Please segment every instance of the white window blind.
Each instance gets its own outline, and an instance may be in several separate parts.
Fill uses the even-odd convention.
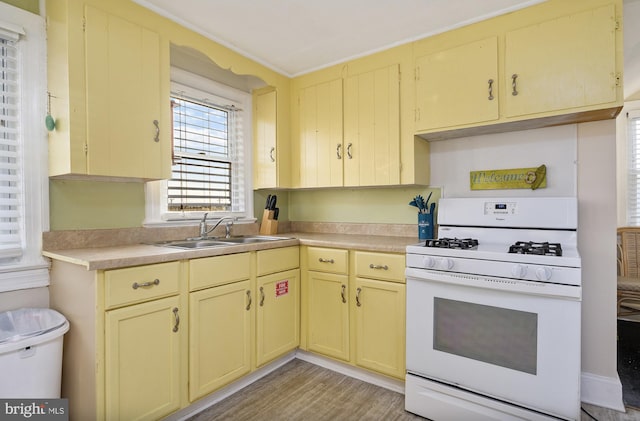
[[[183,97],[174,96],[172,100],[173,108],[173,120],[174,164],[172,170],[172,177],[167,186],[167,198],[168,212],[230,212],[242,210],[244,201],[244,193],[242,179],[244,173],[243,166],[241,141],[242,135],[239,131],[242,121],[242,112],[234,105],[214,105]]]
[[[3,30],[0,34],[0,263],[10,261],[22,255],[22,236],[23,232],[22,219],[22,169],[20,141],[20,90],[18,50],[15,43],[16,37],[10,37],[6,36],[9,32]]]

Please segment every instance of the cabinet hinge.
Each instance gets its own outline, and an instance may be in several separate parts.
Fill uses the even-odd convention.
[[[83,149],[86,156],[88,153],[88,145],[86,142],[83,147]]]
[[[620,22],[617,18],[614,22],[614,29],[616,30],[620,30]]]
[[[616,73],[615,77],[615,81],[616,87],[620,87],[621,85],[621,80],[622,76],[621,73]]]
[[[86,32],[86,19],[87,18],[83,17],[82,22],[82,28],[83,32]]]

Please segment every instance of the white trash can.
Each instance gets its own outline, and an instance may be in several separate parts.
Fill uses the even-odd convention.
[[[57,311],[45,308],[23,308],[0,313],[0,374],[0,398],[60,398],[62,366],[63,336],[69,329],[69,324],[65,317]]]

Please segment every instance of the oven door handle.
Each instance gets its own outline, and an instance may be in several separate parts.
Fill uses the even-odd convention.
[[[572,300],[577,301],[581,301],[581,292],[582,288],[578,286],[564,285],[549,283],[506,278],[490,277],[470,274],[428,270],[429,269],[406,268],[405,273],[407,280],[411,279],[418,282],[435,282],[460,286],[504,291]]]

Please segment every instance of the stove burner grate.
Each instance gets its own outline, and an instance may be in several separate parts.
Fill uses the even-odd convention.
[[[454,238],[441,238],[437,239],[431,239],[426,241],[426,247],[445,248],[459,249],[463,249],[468,250],[477,249],[478,245],[478,240],[469,238],[462,239]]]
[[[561,244],[557,243],[541,242],[530,242],[519,241],[509,247],[509,253],[526,254],[540,255],[553,256],[562,256],[562,251]]]

